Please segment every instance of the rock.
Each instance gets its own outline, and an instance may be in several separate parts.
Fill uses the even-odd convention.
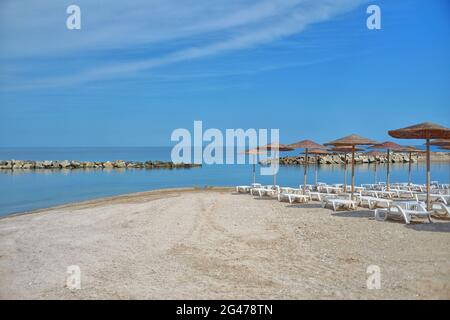
[[[109,161],[108,161],[106,162],[105,162],[102,164],[103,168],[113,168],[113,164]]]
[[[82,167],[87,168],[93,168],[95,167],[95,163],[93,162],[91,162],[87,161],[89,162],[84,162],[82,165]]]
[[[12,161],[2,161],[2,165],[0,165],[0,169],[9,169],[9,170],[13,168],[13,164]]]
[[[125,162],[126,161],[121,160],[117,160],[113,162],[113,166],[116,168],[125,168],[127,166]]]
[[[34,165],[34,168],[37,169],[43,169],[44,167],[43,162],[41,161],[36,161]]]
[[[52,161],[43,161],[42,164],[44,168],[48,168],[52,167],[53,163]]]
[[[17,160],[12,160],[12,169],[21,169],[24,163],[23,161]]]
[[[59,164],[59,161],[51,161],[51,166],[49,167],[54,168],[61,168]]]
[[[70,165],[71,167],[76,169],[81,167],[82,166],[81,162],[74,160],[70,162]]]
[[[35,167],[35,163],[33,162],[26,162],[22,165],[22,169],[34,169]]]
[[[144,163],[144,167],[147,168],[152,168],[153,166],[153,162],[151,161],[147,161]]]
[[[143,168],[144,166],[145,165],[141,162],[128,162],[126,166],[128,167],[126,168]]]
[[[71,164],[68,160],[64,160],[60,162],[59,163],[59,167],[65,169],[63,168],[68,168],[72,165]]]

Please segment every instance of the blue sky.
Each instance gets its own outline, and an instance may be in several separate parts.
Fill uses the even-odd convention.
[[[387,1],[344,0],[340,1],[294,0],[246,1],[230,0],[86,1],[19,1],[5,0],[0,5],[0,146],[169,146],[171,132],[177,128],[192,128],[194,120],[202,120],[205,128],[280,128],[281,143],[289,143],[308,138],[324,142],[354,133],[378,140],[388,140],[387,131],[424,121],[450,126],[450,3],[446,0],[409,0]],[[82,14],[82,30],[66,30],[66,7],[74,2],[80,6]],[[366,28],[366,9],[369,4],[380,5],[382,13],[382,29],[374,31]]]

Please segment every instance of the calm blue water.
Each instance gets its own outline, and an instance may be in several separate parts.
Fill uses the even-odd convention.
[[[0,170],[0,215],[4,215],[73,202],[108,196],[165,188],[184,187],[231,186],[252,183],[252,169],[250,165],[205,165],[200,168],[169,170],[128,169],[124,170],[39,170],[23,171]],[[62,160],[101,161],[121,159],[138,161],[155,160],[170,160],[170,147],[150,147],[148,148],[0,148],[0,159],[43,160]],[[281,167],[277,179],[278,183],[285,186],[298,186],[303,180],[303,167]],[[318,167],[318,180],[322,182],[335,183],[343,183],[343,165],[324,165]],[[374,165],[357,165],[356,178],[357,184],[374,182]],[[445,183],[449,182],[449,163],[432,163],[432,179]],[[392,182],[405,182],[408,177],[408,165],[394,164],[392,168]],[[413,164],[412,178],[415,183],[425,183],[425,165],[421,164]],[[272,184],[272,176],[258,176],[257,181],[264,184]],[[378,165],[378,181],[385,181],[384,174],[385,167]],[[308,174],[309,183],[314,183],[314,166],[310,166]]]

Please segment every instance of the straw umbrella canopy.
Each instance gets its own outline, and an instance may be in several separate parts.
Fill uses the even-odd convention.
[[[326,155],[330,153],[329,151],[320,149],[311,149],[313,150],[308,150],[308,154],[318,156],[322,155]],[[315,167],[315,184],[317,187],[318,183],[318,171],[317,164],[317,160],[316,158]],[[305,157],[307,157],[307,153],[306,151],[302,154],[305,154]]]
[[[308,158],[309,149],[324,150],[326,149],[326,147],[313,141],[309,140],[303,140],[289,145],[289,147],[293,148],[294,149],[304,149],[305,158],[304,165],[304,175],[303,192],[306,193],[307,176]]]
[[[353,152],[353,148],[352,147],[342,146],[340,147],[335,147],[329,150],[331,152],[340,154],[344,154],[344,192],[347,192],[347,154],[351,153]],[[363,151],[364,149],[359,148],[355,148],[354,152],[358,151]]]
[[[431,178],[430,171],[430,145],[431,139],[450,139],[450,129],[430,122],[423,123],[400,129],[388,131],[389,135],[395,138],[404,139],[426,139],[427,167],[426,181],[427,187],[427,210],[431,210],[430,185]]]
[[[450,146],[450,139],[435,139],[430,142],[430,145],[447,147]],[[445,148],[444,150],[446,150]]]
[[[374,157],[379,157],[384,154],[383,153],[377,150],[373,150],[371,151],[366,153],[366,155]],[[374,182],[376,183],[378,182],[377,175],[377,161],[375,161],[374,170]]]
[[[353,134],[354,135],[347,136],[340,139],[329,142],[324,145],[326,145],[338,147],[340,146],[344,146],[351,147],[352,149],[352,195],[353,197],[355,186],[355,152],[356,146],[373,145],[378,144],[378,142],[369,139]]]
[[[386,181],[387,191],[391,190],[390,189],[390,166],[391,162],[390,157],[391,150],[394,151],[400,151],[404,149],[405,147],[400,145],[396,143],[387,141],[383,143],[372,146],[371,149],[384,149],[386,150],[387,158],[386,177]]]
[[[295,149],[291,147],[283,144],[275,143],[271,143],[259,148],[261,150],[274,151],[281,152],[292,151]],[[276,175],[274,171],[273,176],[274,187],[275,185],[276,187]]]

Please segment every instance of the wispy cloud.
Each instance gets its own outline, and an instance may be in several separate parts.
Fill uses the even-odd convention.
[[[48,1],[7,1],[1,4],[0,40],[4,49],[0,55],[0,72],[4,73],[0,81],[5,84],[5,79],[15,79],[14,85],[25,87],[74,85],[86,82],[132,76],[158,67],[254,47],[270,43],[300,32],[310,25],[331,19],[356,7],[365,0],[280,0],[252,1],[226,0],[221,1],[191,0],[179,0],[135,1],[131,4],[124,1],[95,2],[82,0],[77,3],[82,8],[82,31],[69,31],[65,29],[65,9],[69,3]],[[44,61],[56,71],[35,72],[34,64]],[[14,65],[26,63],[29,67],[17,73],[10,73]],[[79,56],[87,57],[81,63]],[[128,58],[124,53],[134,53]]]

